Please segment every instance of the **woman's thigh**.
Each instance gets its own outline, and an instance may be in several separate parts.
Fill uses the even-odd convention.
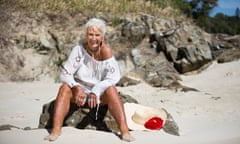
[[[116,87],[115,86],[111,86],[107,88],[101,97],[101,103],[102,105],[109,104],[109,103],[117,100],[117,101],[121,99],[120,98]]]

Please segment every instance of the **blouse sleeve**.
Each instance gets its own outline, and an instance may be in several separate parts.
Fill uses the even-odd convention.
[[[92,89],[92,93],[94,93],[98,98],[99,101],[100,99],[100,97],[108,87],[109,87],[116,84],[120,79],[120,72],[118,64],[114,57],[113,57],[107,62],[105,72],[106,70],[106,74],[103,80],[96,84]]]
[[[79,85],[74,79],[74,74],[77,70],[79,68],[82,55],[81,49],[80,46],[75,46],[72,50],[67,60],[63,66],[62,72],[61,72],[60,76],[60,80],[65,83],[66,83],[72,88],[74,86]]]

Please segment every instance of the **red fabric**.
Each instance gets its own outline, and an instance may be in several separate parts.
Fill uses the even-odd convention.
[[[162,128],[163,126],[163,120],[159,117],[152,117],[152,118],[145,122],[144,127],[145,125],[145,128],[152,130],[157,130]]]

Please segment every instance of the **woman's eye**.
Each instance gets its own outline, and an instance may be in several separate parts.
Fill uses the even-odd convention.
[[[101,36],[99,34],[95,35],[94,34],[90,34],[87,36],[94,37],[92,36],[99,37]]]

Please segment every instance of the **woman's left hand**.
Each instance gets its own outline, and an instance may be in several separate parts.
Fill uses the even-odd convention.
[[[91,108],[95,108],[97,104],[98,99],[96,95],[94,93],[90,93],[88,96],[88,106]]]

